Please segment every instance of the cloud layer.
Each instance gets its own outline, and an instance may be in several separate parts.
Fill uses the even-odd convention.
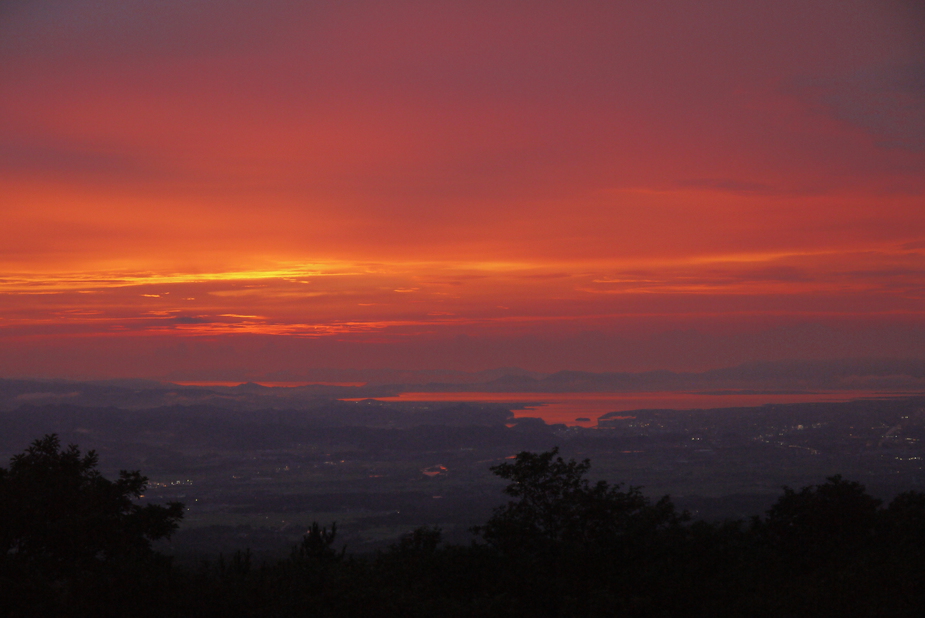
[[[172,363],[227,365],[246,368],[284,359],[293,365],[485,368],[514,363],[534,369],[701,369],[749,359],[924,355],[925,125],[923,15],[904,2],[739,3],[479,2],[234,3],[178,2],[11,2],[0,11],[0,371],[7,373],[163,375]],[[146,357],[126,363],[133,349]]]

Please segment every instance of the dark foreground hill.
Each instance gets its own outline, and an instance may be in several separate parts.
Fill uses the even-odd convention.
[[[122,498],[141,493],[145,479],[137,473],[123,473],[115,483],[100,477],[94,453],[83,457],[75,447],[59,450],[58,438],[47,435],[0,472],[0,616],[512,616],[516,617],[673,616],[918,616],[925,599],[925,493],[903,491],[887,504],[869,495],[861,484],[837,476],[799,490],[786,488],[769,510],[746,521],[703,522],[678,509],[667,496],[653,501],[638,488],[586,480],[591,462],[562,459],[556,449],[541,453],[522,452],[490,470],[506,482],[506,498],[475,531],[477,540],[469,544],[444,544],[438,527],[419,527],[382,550],[358,556],[341,547],[336,525],[312,525],[286,558],[258,563],[249,552],[213,556],[196,568],[181,568],[151,549],[150,540],[173,533],[181,511],[177,505],[140,507]]]

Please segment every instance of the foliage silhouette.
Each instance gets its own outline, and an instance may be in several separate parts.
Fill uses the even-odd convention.
[[[590,461],[563,460],[557,447],[542,453],[520,452],[514,459],[491,468],[495,475],[510,481],[503,493],[513,499],[497,509],[485,524],[474,529],[490,547],[498,551],[506,565],[501,574],[503,594],[517,598],[517,611],[534,616],[585,615],[592,611],[592,599],[619,598],[634,588],[637,595],[650,580],[654,581],[662,574],[656,569],[647,570],[639,567],[655,561],[643,562],[642,557],[650,558],[669,543],[669,538],[683,533],[682,525],[689,515],[677,512],[667,495],[653,505],[639,487],[611,485],[604,481],[593,483],[583,478],[590,468]]]
[[[769,510],[761,528],[773,545],[799,566],[816,567],[846,554],[858,551],[872,541],[878,518],[878,511],[881,501],[868,495],[862,485],[856,482],[844,480],[839,474],[828,478],[825,484],[805,487],[799,491],[784,486],[784,493]]]
[[[9,469],[0,468],[0,554],[7,560],[29,563],[51,574],[62,574],[119,558],[147,556],[151,554],[151,541],[168,537],[176,530],[183,515],[183,504],[174,502],[167,506],[135,504],[147,485],[147,479],[137,471],[121,471],[117,481],[109,481],[97,470],[98,458],[93,450],[82,456],[75,444],[61,450],[58,436],[51,434],[33,442],[24,452],[11,458]]]
[[[336,522],[332,523],[330,531],[325,527],[321,528],[317,522],[313,522],[310,528],[303,537],[301,543],[292,549],[291,560],[298,562],[304,562],[308,561],[327,565],[342,560],[346,552],[346,545],[338,553],[333,547],[337,534]]]
[[[338,527],[313,524],[287,559],[257,565],[248,551],[207,563],[195,574],[156,561],[149,541],[170,534],[182,514],[180,504],[152,509],[132,503],[144,485],[139,473],[122,473],[118,481],[108,482],[97,473],[95,453],[82,456],[74,446],[62,450],[55,436],[45,436],[0,472],[0,504],[4,553],[0,558],[0,616],[369,616],[492,616],[540,618],[614,616],[919,616],[925,603],[925,493],[905,491],[884,507],[859,484],[835,476],[818,485],[785,491],[764,516],[742,521],[688,523],[689,515],[677,512],[667,497],[651,503],[638,488],[585,480],[591,462],[562,459],[557,448],[543,453],[524,452],[491,470],[510,482],[504,491],[508,499],[478,531],[483,541],[464,545],[443,544],[439,527],[418,527],[383,551],[357,556],[335,549]]]
[[[150,542],[171,536],[183,515],[183,504],[141,506],[134,501],[143,493],[148,480],[137,471],[121,471],[118,479],[110,482],[97,469],[98,457],[92,450],[83,456],[74,444],[63,450],[57,435],[51,434],[34,441],[24,452],[11,458],[9,468],[0,468],[0,615],[21,616],[121,615],[130,609],[134,615],[158,615],[154,602],[172,577],[169,560],[153,551]]]
[[[555,544],[576,544],[586,546],[597,546],[610,544],[631,534],[644,534],[678,524],[687,519],[687,514],[677,512],[667,495],[652,505],[639,487],[630,487],[623,492],[620,485],[610,485],[602,480],[592,485],[583,477],[590,468],[590,461],[563,460],[557,447],[543,453],[520,452],[514,460],[490,468],[495,475],[511,481],[503,492],[514,499],[496,510],[486,524],[473,528],[486,542],[504,551],[517,552]]]

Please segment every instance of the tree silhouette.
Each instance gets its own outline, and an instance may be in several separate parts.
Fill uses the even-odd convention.
[[[0,468],[0,560],[52,578],[95,569],[102,565],[125,559],[144,559],[152,556],[151,541],[171,536],[183,515],[183,504],[174,502],[166,506],[135,504],[147,485],[147,479],[137,471],[121,471],[117,481],[108,481],[97,469],[98,457],[93,450],[82,456],[75,444],[62,450],[57,435],[51,434],[33,442],[24,452],[11,458],[9,469]]]
[[[603,480],[591,485],[583,476],[590,468],[590,461],[564,461],[557,447],[543,453],[520,452],[513,462],[506,462],[491,468],[493,473],[512,482],[503,491],[514,499],[496,510],[487,523],[474,529],[490,544],[503,550],[516,551],[557,543],[596,545],[613,542],[630,533],[653,531],[683,521],[687,515],[677,513],[667,495],[652,505],[636,486],[621,491],[622,484],[610,485]]]
[[[303,536],[301,543],[293,548],[290,559],[297,562],[316,562],[325,566],[343,559],[346,551],[345,545],[339,553],[333,546],[337,535],[336,521],[332,523],[330,531],[325,527],[320,527],[317,522],[313,522],[311,527]]]
[[[857,482],[844,480],[839,474],[828,478],[826,484],[804,487],[799,492],[784,486],[784,493],[770,509],[761,527],[771,544],[802,566],[815,567],[840,557],[855,553],[871,541],[877,522],[881,501],[867,494],[863,485]]]

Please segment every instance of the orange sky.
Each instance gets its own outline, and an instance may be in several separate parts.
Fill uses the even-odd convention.
[[[291,380],[310,367],[485,368],[514,365],[536,370],[702,369],[753,360],[924,356],[925,348],[925,12],[907,1],[616,2],[256,2],[108,0],[90,3],[15,0],[0,5],[0,375],[184,377],[190,379],[236,379],[285,372]]]

